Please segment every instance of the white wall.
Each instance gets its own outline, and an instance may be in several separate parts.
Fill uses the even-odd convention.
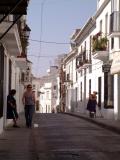
[[[44,83],[44,84],[40,89],[41,94],[40,95],[40,109],[41,107],[40,112],[45,113],[51,113],[52,109],[51,102],[51,88],[52,84],[50,83]]]

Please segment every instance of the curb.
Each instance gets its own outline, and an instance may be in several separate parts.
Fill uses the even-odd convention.
[[[101,127],[111,131],[115,133],[120,134],[120,128],[118,128],[114,126],[109,125],[98,121],[84,116],[71,113],[66,112],[63,114],[65,114],[76,117],[83,119],[89,122],[91,122],[95,124],[100,126]]]

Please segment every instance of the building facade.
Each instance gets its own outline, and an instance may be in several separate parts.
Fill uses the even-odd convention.
[[[39,103],[40,112],[43,113],[53,113],[57,112],[57,108],[56,108],[59,104],[59,84],[60,82],[59,77],[58,66],[50,66],[50,69],[48,71],[48,75],[41,77],[41,80],[39,94],[40,94],[39,101],[40,105]]]
[[[7,103],[7,94],[8,96],[10,90],[12,89],[16,89],[16,95],[17,109],[19,113],[24,110],[23,109],[22,103],[21,101],[22,97],[21,96],[23,92],[24,88],[24,84],[22,80],[22,72],[26,72],[27,60],[27,45],[28,39],[27,34],[27,30],[24,30],[27,24],[26,25],[26,20],[27,8],[29,1],[25,0],[26,1],[17,4],[16,2],[10,2],[7,0],[0,2],[0,134],[9,122],[11,122],[6,119]]]
[[[84,26],[80,29],[76,29],[75,33],[72,35],[71,40],[72,43],[70,52],[64,60],[65,74],[66,79],[67,83],[65,83],[66,87],[66,111],[86,113],[86,108],[89,95],[94,91],[98,91],[97,100],[98,104],[105,118],[111,118],[120,119],[120,107],[119,96],[120,92],[119,85],[119,73],[120,71],[119,62],[120,40],[120,0],[99,0],[97,4],[97,10],[94,16],[89,19]]]

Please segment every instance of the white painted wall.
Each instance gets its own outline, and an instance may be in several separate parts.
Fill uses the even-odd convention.
[[[44,84],[40,89],[41,94],[40,95],[40,112],[43,113],[51,113],[52,106],[51,105],[51,88],[52,84],[50,83],[44,83]]]
[[[99,9],[105,0],[97,0],[97,9]]]
[[[66,62],[66,76],[69,72],[70,76],[70,78],[72,77],[73,82],[73,86],[67,86],[66,97],[66,103],[67,111],[71,110],[71,102],[74,102],[75,100],[75,95],[74,90],[77,86],[78,88],[78,93],[77,97],[78,101],[78,108],[76,109],[74,108],[73,110],[78,112],[85,113],[85,109],[86,107],[89,94],[89,79],[91,79],[91,92],[96,91],[98,91],[98,78],[101,77],[102,84],[101,93],[102,108],[102,112],[105,118],[114,118],[114,113],[117,120],[120,116],[120,103],[119,99],[120,95],[120,89],[118,85],[119,85],[119,79],[117,75],[115,75],[114,80],[114,109],[105,109],[103,105],[104,103],[104,74],[102,71],[102,69],[103,61],[101,61],[92,57],[92,71],[90,74],[89,69],[86,69],[86,78],[85,76],[85,72],[83,68],[83,70],[82,76],[79,72],[78,75],[78,79],[76,84],[76,78],[75,59],[75,57],[72,58]],[[108,37],[109,31],[110,18],[111,10],[111,1],[108,1],[108,2],[107,6],[103,9],[101,13],[97,15],[96,20],[96,28],[90,33],[88,35],[81,43],[80,45],[84,46],[85,40],[86,42],[86,49],[90,50],[90,42],[89,44],[90,39],[90,35],[92,36],[99,32],[101,30],[104,34],[105,36],[106,28],[105,18],[107,14],[108,16],[107,34],[109,41],[110,42],[111,42],[109,35]],[[113,59],[113,55],[115,51],[120,51],[119,44],[119,37],[115,37],[115,45],[113,50],[112,51],[110,47],[112,43],[109,43],[109,50],[110,55],[109,56],[111,61]],[[105,1],[103,0],[99,0],[99,5],[98,9]],[[80,84],[82,83],[82,102],[81,99],[81,88]],[[78,47],[78,55],[80,52],[81,47]],[[102,30],[100,27],[100,23],[102,20]],[[117,4],[115,5],[118,5],[118,1],[116,1]],[[86,79],[86,83],[85,81]],[[86,91],[85,89],[86,87]]]

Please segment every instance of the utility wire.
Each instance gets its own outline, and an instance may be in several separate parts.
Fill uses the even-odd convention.
[[[46,41],[44,41],[40,40],[42,41],[38,40],[30,39],[28,40],[40,43],[49,43],[58,44],[62,44],[65,45],[63,44],[67,45],[72,43],[59,42]]]
[[[42,58],[55,57],[57,57],[57,55],[55,56],[45,56],[39,55],[41,56],[33,55],[27,55],[31,57]]]
[[[43,0],[41,4],[41,19],[40,23],[41,23],[40,35],[40,39],[39,52],[39,56],[37,61],[36,70],[38,68],[39,62],[39,58],[42,51],[42,45],[41,44],[43,32],[43,15],[44,5],[46,1],[47,0]],[[39,75],[39,72],[38,73]]]

